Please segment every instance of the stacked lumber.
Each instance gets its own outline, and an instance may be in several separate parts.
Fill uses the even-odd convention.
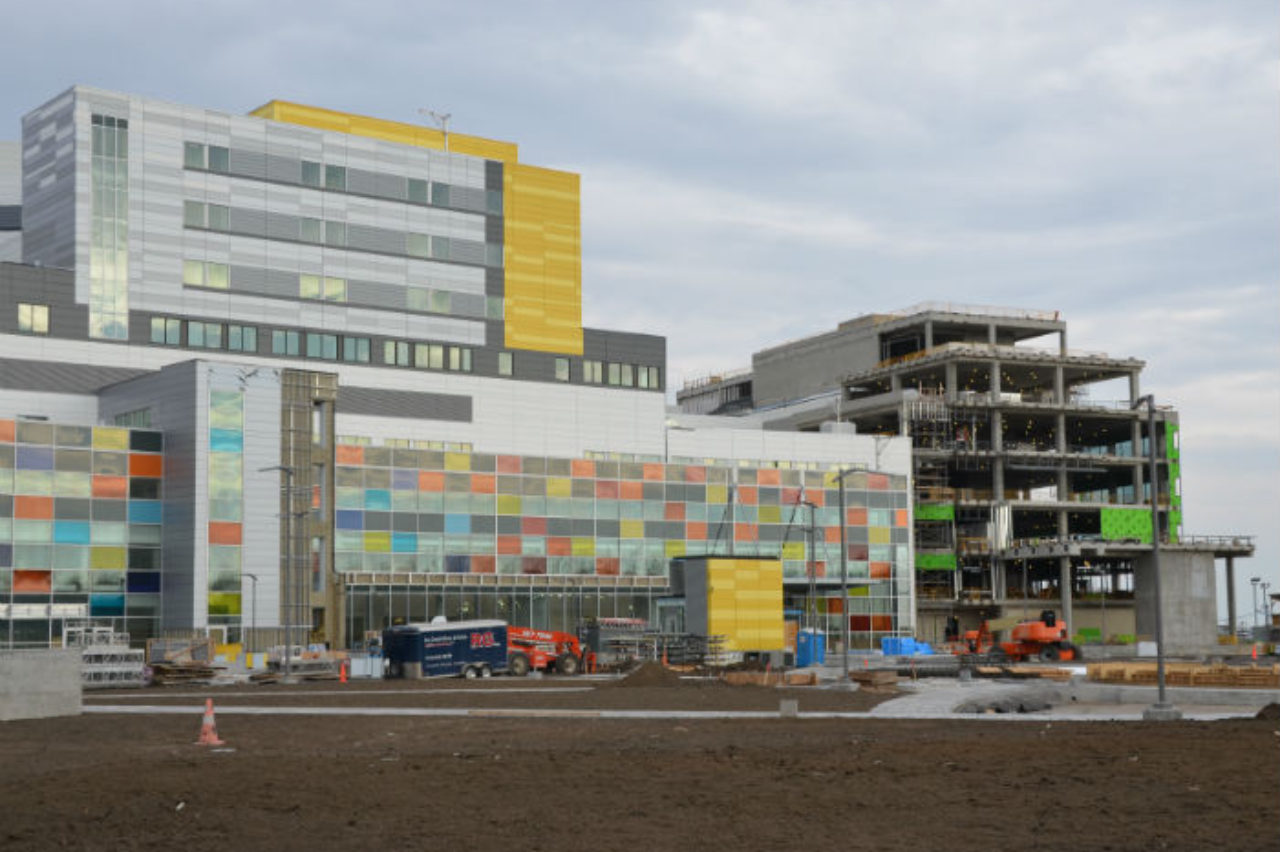
[[[894,671],[885,669],[865,669],[850,671],[850,679],[865,687],[879,687],[896,685],[900,676]]]
[[[162,663],[153,663],[151,667],[152,671],[152,683],[156,685],[209,684],[219,673],[214,667],[206,663],[191,661],[190,662]]]
[[[1266,689],[1280,687],[1280,665],[1262,666],[1253,664],[1246,666],[1234,666],[1226,664],[1168,663],[1164,666],[1166,686],[1183,686]],[[1106,683],[1136,685],[1156,685],[1158,678],[1157,665],[1153,662],[1109,662],[1088,664],[1088,680]]]

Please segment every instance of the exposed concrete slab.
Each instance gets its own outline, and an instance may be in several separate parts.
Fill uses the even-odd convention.
[[[81,670],[81,653],[77,650],[48,649],[42,650],[0,652],[0,721],[79,715],[82,711]]]

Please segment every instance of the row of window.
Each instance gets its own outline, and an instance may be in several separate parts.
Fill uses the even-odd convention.
[[[23,333],[45,335],[49,333],[49,310],[48,305],[19,303],[17,312],[18,326],[19,332]]]
[[[304,243],[377,252],[383,254],[402,254],[413,258],[442,261],[457,260],[480,263],[479,251],[483,253],[483,265],[501,268],[503,261],[503,245],[498,243],[475,244],[476,256],[453,257],[452,238],[377,228],[380,239],[366,236],[363,242],[349,238],[347,222],[279,214],[274,216],[272,226],[268,229],[274,239],[290,239]],[[184,201],[183,222],[186,227],[232,233],[231,208],[226,205],[188,200]],[[388,251],[388,243],[396,250]]]
[[[187,328],[186,345],[191,347],[234,351],[257,352],[257,329],[252,326],[196,321],[185,321]],[[150,343],[177,347],[183,345],[182,332],[183,320],[169,317],[153,317],[151,321]]]
[[[612,386],[633,387],[644,389],[661,389],[660,369],[657,367],[614,362],[604,362],[596,360],[583,360],[583,382],[591,384],[607,384]]]
[[[446,183],[387,175],[377,175],[378,178],[407,181],[403,186],[404,197],[397,193],[377,192],[358,192],[424,206],[447,207],[461,206],[478,213],[462,198],[454,198],[455,188]],[[302,159],[300,163],[299,185],[336,192],[357,192],[349,184],[347,167]],[[230,174],[230,153],[228,147],[192,142],[184,142],[184,167],[191,169],[202,170],[220,174]],[[503,211],[503,198],[500,190],[485,190],[484,195],[484,212],[499,216]]]
[[[448,346],[439,344],[412,343],[405,341],[389,341],[384,341],[383,362],[389,365],[426,369],[471,372],[473,368],[473,351],[470,347]]]

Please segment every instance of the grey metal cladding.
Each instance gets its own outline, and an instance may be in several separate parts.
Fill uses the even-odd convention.
[[[495,190],[499,191],[503,190],[503,174],[504,164],[500,161],[486,160],[485,165],[485,186],[487,190]]]
[[[349,303],[403,310],[405,306],[406,288],[398,285],[376,282],[349,280],[347,286],[347,298]]]
[[[362,169],[348,167],[346,175],[346,189],[350,192],[365,195],[375,195],[377,186],[376,173]]]
[[[500,244],[504,243],[504,235],[505,229],[503,216],[490,214],[485,216],[485,239],[487,243]]]
[[[0,205],[0,230],[21,230],[22,224],[22,209],[20,205]]]
[[[0,358],[0,389],[23,390],[65,393],[94,393],[106,386],[147,374],[147,370],[96,366],[92,365]]]
[[[483,243],[457,238],[450,238],[450,260],[477,265],[483,265],[485,261],[485,247]]]
[[[501,297],[505,295],[505,271],[500,268],[486,267],[485,284],[485,295],[490,296]]]
[[[436,393],[388,390],[343,385],[339,387],[335,411],[342,414],[362,415],[461,422],[473,422],[473,402],[470,396]]]
[[[451,295],[451,313],[466,316],[481,317],[485,316],[486,297],[478,294],[473,294],[456,292]]]
[[[383,172],[374,173],[374,195],[385,198],[390,198],[403,201],[407,199],[407,178],[400,176]]]
[[[264,236],[267,230],[266,226],[267,214],[264,210],[256,210],[240,207],[232,207],[229,212],[229,223],[231,232],[259,236]]]
[[[298,240],[300,231],[299,217],[289,214],[269,213],[266,218],[266,236],[271,239],[288,240]]]
[[[476,352],[476,356],[480,355],[482,351],[505,349],[505,323],[498,321],[485,321],[485,349]],[[496,350],[493,354],[494,367],[488,368],[489,374],[496,373]]]
[[[384,254],[403,255],[407,254],[405,233],[377,227],[357,224],[347,224],[347,247]]]
[[[240,148],[231,148],[229,152],[229,165],[230,171],[238,175],[262,180],[268,178],[267,154],[261,153]]]
[[[453,185],[450,190],[450,206],[456,208],[474,212],[484,213],[487,209],[487,198],[485,190]]]
[[[584,328],[584,339],[583,358],[610,362],[631,363],[665,367],[666,340],[662,336]]]
[[[288,157],[269,153],[266,157],[266,180],[297,184],[301,183],[301,160],[296,157]]]

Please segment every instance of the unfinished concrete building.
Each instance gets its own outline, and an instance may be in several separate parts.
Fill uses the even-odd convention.
[[[1055,312],[928,304],[896,312],[857,317],[828,332],[756,352],[750,374],[732,373],[733,395],[750,388],[751,413],[773,429],[830,430],[833,423],[850,423],[859,433],[910,436],[913,448],[916,607],[919,636],[940,641],[949,616],[971,626],[984,618],[1059,610],[1077,636],[1086,640],[1149,638],[1154,634],[1148,414],[1141,388],[1142,360],[1069,349],[1066,322]],[[1253,554],[1248,537],[1191,537],[1183,531],[1179,422],[1176,410],[1155,401],[1156,480],[1166,638],[1172,648],[1195,649],[1214,642],[1217,619],[1215,561],[1223,558],[1230,624],[1235,624],[1233,587],[1234,558]],[[677,396],[683,410],[703,409],[724,390],[713,380],[690,384]]]

